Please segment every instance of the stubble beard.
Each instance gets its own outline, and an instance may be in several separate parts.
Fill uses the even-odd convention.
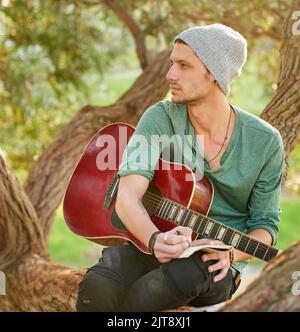
[[[188,97],[189,96],[177,97],[172,96],[171,101],[175,104],[185,104],[196,103],[200,102],[206,97],[203,94],[199,93],[197,95]]]

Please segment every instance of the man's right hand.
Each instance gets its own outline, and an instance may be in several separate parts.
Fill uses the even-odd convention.
[[[192,229],[188,227],[178,226],[167,232],[161,233],[157,236],[154,246],[154,254],[158,261],[162,263],[166,263],[177,257],[190,245],[191,241],[192,233]]]

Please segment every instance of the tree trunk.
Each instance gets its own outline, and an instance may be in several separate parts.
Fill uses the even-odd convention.
[[[47,251],[47,246],[43,234],[43,230],[41,225],[29,199],[18,181],[5,164],[4,158],[0,154],[0,271],[5,272],[6,282],[6,295],[0,294],[0,311],[69,311],[74,310],[77,294],[78,284],[84,274],[84,270],[76,270],[63,267],[51,261]]]
[[[155,59],[140,76],[133,85],[114,105],[107,107],[97,107],[87,106],[81,109],[75,117],[64,129],[60,135],[44,152],[30,170],[25,189],[31,201],[42,224],[45,237],[47,237],[56,211],[58,207],[61,203],[70,177],[86,145],[93,135],[104,126],[117,121],[129,123],[135,125],[142,114],[147,108],[164,97],[169,89],[165,78],[168,68],[168,58],[171,50],[167,50],[160,54]]]
[[[0,296],[0,311],[60,311],[74,311],[76,302],[79,283],[85,273],[85,269],[73,269],[64,267],[54,263],[48,258],[44,258],[36,254],[32,254],[22,257],[24,258],[5,271],[6,281],[6,288],[7,294],[4,296]]]
[[[30,201],[14,175],[6,168],[4,159],[0,153],[0,270],[4,270],[24,256],[37,251],[45,256],[47,252],[42,230],[35,211]]]
[[[300,241],[298,242],[269,263],[264,269],[259,278],[249,285],[246,291],[235,300],[223,307],[220,311],[268,311],[272,312],[281,311],[300,311],[300,303],[299,299],[300,287]]]
[[[299,35],[293,34],[295,21],[292,16],[294,12],[300,9],[300,0],[294,0],[290,14],[286,19],[283,32],[283,41],[280,52],[281,57],[280,72],[278,81],[276,94],[269,104],[262,113],[261,117],[276,127],[282,135],[285,147],[286,159],[286,163],[291,152],[300,134],[300,59]]]

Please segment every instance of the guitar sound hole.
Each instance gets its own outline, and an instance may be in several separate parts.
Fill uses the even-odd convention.
[[[156,210],[162,197],[160,190],[156,187],[150,184],[145,194],[142,199],[143,206],[144,206],[150,217],[154,216]]]

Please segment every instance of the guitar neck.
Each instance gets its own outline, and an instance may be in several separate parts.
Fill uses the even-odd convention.
[[[225,244],[230,245],[241,251],[265,261],[268,261],[278,255],[278,249],[261,242],[243,233],[216,221],[202,214],[187,208],[186,207],[166,198],[161,198],[157,206],[154,214],[159,217],[172,222],[176,224],[192,228],[194,232],[203,237],[223,241]]]

